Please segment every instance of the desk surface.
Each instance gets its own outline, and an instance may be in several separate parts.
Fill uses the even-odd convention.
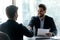
[[[47,38],[35,37],[27,38],[29,37],[24,36],[24,39],[22,40],[60,40],[60,37],[55,37]]]

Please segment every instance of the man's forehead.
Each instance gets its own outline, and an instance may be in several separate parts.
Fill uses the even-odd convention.
[[[40,9],[44,9],[41,7],[37,8]]]
[[[43,10],[43,8],[39,7],[38,10]]]
[[[38,7],[39,10],[42,10],[47,11],[43,9],[45,8],[41,7]]]

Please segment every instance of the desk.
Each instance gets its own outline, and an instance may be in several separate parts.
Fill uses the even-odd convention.
[[[34,37],[29,38],[27,37],[25,35],[23,40],[60,40],[60,38],[55,37],[47,38],[46,38]]]

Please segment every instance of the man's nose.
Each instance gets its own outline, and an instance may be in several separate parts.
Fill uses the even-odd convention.
[[[43,12],[41,9],[40,12]]]

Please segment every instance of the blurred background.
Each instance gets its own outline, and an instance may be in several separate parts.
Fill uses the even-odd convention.
[[[0,0],[0,24],[1,24],[7,21],[8,18],[7,17],[5,12],[5,8],[8,6],[13,4],[14,5],[18,6],[18,17],[17,21],[18,23],[22,23],[23,25],[28,26],[30,20],[32,16],[36,16],[37,14],[38,5],[41,4],[41,3],[46,5],[47,9],[46,15],[48,15],[52,17],[53,17],[54,20],[57,28],[58,29],[58,33],[57,36],[60,36],[60,29],[59,31],[60,27],[60,0]]]

